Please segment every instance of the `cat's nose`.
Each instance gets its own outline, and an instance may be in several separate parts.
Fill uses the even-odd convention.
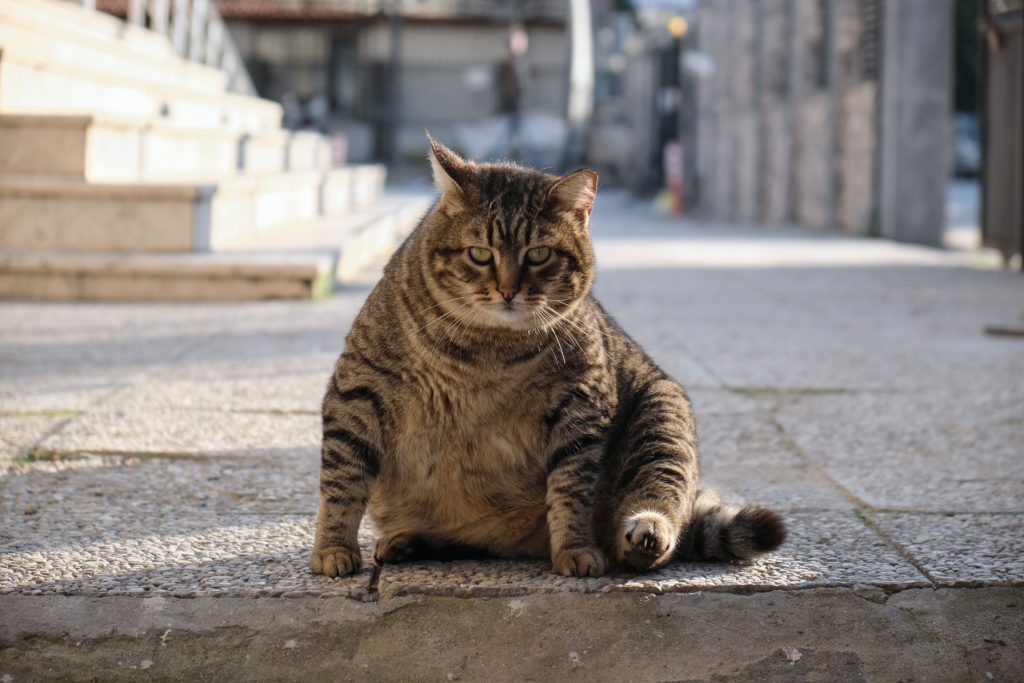
[[[509,302],[515,297],[519,290],[518,288],[510,287],[506,287],[502,288],[497,289],[501,295],[506,302]]]

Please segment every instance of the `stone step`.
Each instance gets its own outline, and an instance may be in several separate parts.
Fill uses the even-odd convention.
[[[42,27],[57,35],[63,35],[80,40],[105,42],[116,41],[119,49],[132,50],[132,57],[151,58],[162,58],[173,55],[173,49],[168,39],[144,28],[130,25],[114,16],[101,12],[88,11],[74,3],[57,0],[0,0],[0,14],[5,24]]]
[[[313,171],[227,178],[214,183],[88,183],[74,178],[42,176],[0,176],[0,249],[29,251],[48,250],[91,252],[149,251],[154,252],[203,252],[248,234],[314,219],[319,216],[337,214],[373,200],[383,187],[382,167],[370,165],[325,172]]]
[[[430,202],[421,196],[389,197],[375,206],[331,218],[322,218],[299,225],[237,239],[218,251],[197,254],[153,253],[83,253],[52,251],[0,251],[0,299],[133,301],[200,301],[221,300],[308,299],[329,295],[336,283],[352,281],[363,268],[389,254],[420,219]]]
[[[154,254],[150,253],[92,254],[61,252],[0,252],[0,299],[127,301],[225,301],[317,298],[331,292],[333,263],[330,257],[319,254]]]
[[[296,131],[289,134],[285,163],[286,169],[293,171],[326,170],[332,167],[332,151],[330,141],[322,134],[310,131]]]
[[[339,218],[322,218],[299,227],[259,232],[224,241],[219,248],[220,253],[233,253],[250,254],[299,252],[331,255],[335,263],[334,275],[337,282],[348,283],[383,254],[389,254],[412,228],[416,226],[429,207],[431,198],[418,194],[402,194],[390,193],[375,201],[352,209]]]
[[[0,114],[38,114],[103,115],[145,122],[160,120],[187,127],[227,128],[239,131],[262,131],[279,129],[283,111],[279,103],[234,93],[208,94],[191,92],[174,86],[161,85],[113,72],[93,70],[79,65],[51,63],[39,57],[45,53],[10,52],[0,44]]]
[[[94,71],[108,72],[145,81],[155,85],[171,86],[208,95],[216,95],[225,92],[226,76],[217,69],[180,58],[174,53],[168,40],[146,30],[144,43],[132,42],[137,33],[129,26],[106,14],[86,11],[73,7],[72,17],[61,19],[67,3],[46,1],[44,12],[34,3],[21,0],[0,0],[0,44],[6,54],[23,56],[24,61],[30,56],[39,64],[69,65]],[[89,27],[99,20],[101,31],[90,31]],[[108,27],[107,19],[113,19],[114,26]],[[108,28],[120,28],[118,32],[109,32]]]
[[[0,159],[0,174],[38,174],[54,176],[70,176],[95,182],[168,179],[181,177],[212,179],[233,175],[239,171],[239,133],[228,130],[211,128],[187,128],[154,122],[141,127],[137,122],[107,117],[75,116],[0,115],[0,148],[6,152]]]
[[[163,97],[136,84],[104,74],[83,72],[79,70],[46,68],[29,61],[19,61],[13,56],[0,51],[0,114],[32,114],[111,115],[141,122],[161,118]]]
[[[319,133],[308,131],[292,131],[278,130],[247,134],[240,139],[239,160],[239,169],[245,172],[256,173],[265,172],[327,170],[332,168],[334,155],[331,139]]]
[[[267,100],[225,92],[225,77],[220,71],[179,58],[167,48],[160,54],[136,54],[135,50],[124,46],[116,35],[101,39],[78,32],[62,31],[59,24],[53,25],[23,18],[24,8],[18,2],[0,0],[0,113],[99,113],[146,120],[162,118],[187,126],[225,126],[241,130],[270,130],[280,127],[282,110],[279,104]],[[80,11],[84,25],[96,14]]]
[[[328,138],[316,132],[268,131],[245,135],[226,128],[191,128],[160,122],[141,124],[136,121],[104,116],[55,115],[0,115],[0,148],[5,152],[0,158],[0,174],[32,174],[71,176],[92,181],[153,180],[187,178],[212,180],[241,173],[280,173],[286,171],[329,171],[332,164],[332,145]]]

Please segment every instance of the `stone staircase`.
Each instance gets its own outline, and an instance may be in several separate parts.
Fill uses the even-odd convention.
[[[331,141],[318,133],[282,130],[279,104],[230,91],[222,71],[178,57],[166,37],[112,17],[56,0],[0,0],[0,298],[156,300],[307,298],[323,294],[389,250],[427,208],[422,197],[381,197],[386,171],[378,165],[336,166]]]

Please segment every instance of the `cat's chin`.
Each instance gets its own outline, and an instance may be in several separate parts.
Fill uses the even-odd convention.
[[[495,306],[484,309],[484,315],[480,317],[478,324],[488,327],[510,329],[520,331],[529,331],[541,328],[541,323],[534,311],[534,307],[518,305],[511,309],[504,306]]]

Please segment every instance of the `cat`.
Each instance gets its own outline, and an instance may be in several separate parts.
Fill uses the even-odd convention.
[[[479,164],[465,160],[429,137],[431,166],[441,196],[393,256],[351,328],[324,398],[319,512],[310,568],[329,577],[351,574],[362,566],[356,531],[368,511],[378,535],[373,553],[374,563],[396,562],[424,550],[471,549],[493,556],[547,558],[561,575],[600,576],[611,568],[647,572],[675,559],[741,561],[778,548],[787,534],[781,517],[771,509],[722,503],[713,491],[697,489],[698,459],[694,419],[687,394],[616,323],[589,292],[596,267],[587,225],[598,185],[597,172],[585,168],[561,177],[507,163]]]

